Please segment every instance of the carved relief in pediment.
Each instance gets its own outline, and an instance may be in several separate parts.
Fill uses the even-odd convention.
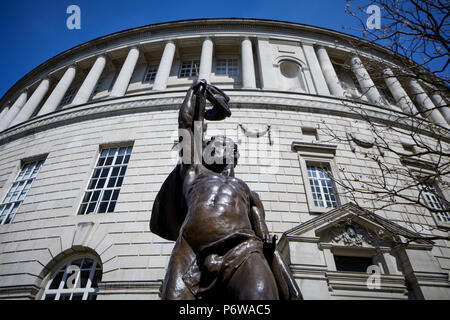
[[[327,242],[339,244],[347,246],[359,246],[364,247],[368,246],[375,247],[389,245],[391,242],[386,237],[384,233],[380,231],[378,234],[359,225],[354,223],[352,224],[340,225],[332,227],[325,232],[323,240]]]

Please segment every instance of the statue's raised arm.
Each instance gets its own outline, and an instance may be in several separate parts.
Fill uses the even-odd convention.
[[[178,120],[179,138],[181,149],[180,153],[182,166],[181,167],[183,176],[189,166],[193,164],[202,164],[202,152],[205,144],[203,140],[204,120],[215,121],[219,121],[231,116],[231,111],[228,104],[229,98],[226,93],[218,88],[208,84],[204,79],[198,81],[190,87],[180,108]],[[211,103],[212,107],[206,111],[206,99]]]

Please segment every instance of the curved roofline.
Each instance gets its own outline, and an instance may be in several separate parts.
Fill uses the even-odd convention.
[[[155,29],[166,25],[171,27],[175,27],[184,23],[200,23],[205,21],[218,23],[223,22],[261,23],[276,27],[290,27],[303,29],[311,31],[324,33],[328,36],[334,34],[335,36],[345,38],[363,43],[372,46],[379,51],[385,54],[393,54],[397,56],[405,58],[401,55],[392,51],[382,46],[352,35],[330,29],[301,23],[270,19],[228,17],[226,18],[204,18],[186,19],[169,21],[140,26],[127,29],[108,34],[92,39],[63,51],[56,55],[46,60],[31,70],[10,87],[0,99],[0,107],[2,106],[17,87],[28,78],[33,76],[33,73],[38,73],[50,62],[58,58],[63,58],[64,56],[88,46],[94,46],[103,40],[112,39],[118,39],[120,36],[139,31]]]
[[[350,37],[363,42],[370,43],[370,42],[362,38],[335,30],[317,26],[282,20],[271,19],[253,18],[224,17],[220,18],[200,18],[186,19],[174,20],[145,25],[140,26],[126,29],[95,38],[91,40],[85,42],[62,52],[60,54],[70,50],[101,39],[105,37],[113,36],[117,36],[121,34],[141,29],[153,27],[158,27],[167,24],[173,25],[175,24],[187,22],[192,23],[192,22],[211,21],[232,20],[230,21],[254,22],[277,23],[281,23],[298,27],[305,27],[313,29],[317,29],[325,31],[330,32],[336,33],[342,36]],[[380,47],[384,49],[390,50],[381,46]],[[371,45],[377,45],[376,43]]]

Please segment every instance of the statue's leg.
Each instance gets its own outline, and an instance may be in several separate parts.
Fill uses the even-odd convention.
[[[162,292],[162,300],[192,300],[196,298],[187,287],[182,278],[188,268],[195,259],[195,255],[189,245],[181,235],[177,241],[172,252],[164,282]]]
[[[250,254],[247,258],[239,267],[232,276],[227,285],[227,295],[229,299],[246,300],[278,300],[279,298],[276,282],[271,270],[266,260],[262,254],[254,252]]]
[[[303,297],[299,288],[288,266],[283,259],[278,251],[279,250],[275,250],[271,266],[272,273],[273,273],[276,280],[281,300],[302,300]]]

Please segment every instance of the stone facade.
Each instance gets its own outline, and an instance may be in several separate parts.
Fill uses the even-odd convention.
[[[309,162],[326,162],[335,177],[343,171],[358,175],[367,173],[374,165],[355,144],[333,142],[327,134],[328,129],[341,136],[350,135],[369,141],[372,137],[367,122],[354,118],[347,105],[359,106],[378,119],[386,119],[400,108],[395,105],[381,105],[375,89],[361,101],[352,100],[344,83],[333,81],[339,75],[328,57],[334,55],[355,56],[354,52],[343,43],[347,35],[313,27],[287,23],[246,19],[214,19],[168,23],[129,30],[92,41],[62,53],[33,70],[10,89],[0,101],[0,200],[4,201],[23,165],[37,159],[45,160],[13,219],[0,225],[0,299],[41,299],[56,272],[69,262],[82,258],[94,259],[101,268],[101,275],[96,290],[96,299],[158,299],[173,244],[151,233],[149,227],[152,204],[163,182],[175,165],[178,109],[186,91],[199,73],[208,76],[211,83],[225,89],[231,98],[232,117],[223,122],[209,123],[207,134],[225,133],[240,144],[241,159],[235,173],[260,195],[265,207],[268,229],[280,238],[279,245],[306,299],[450,299],[450,242],[443,240],[429,241],[419,240],[405,246],[397,246],[398,240],[413,236],[424,226],[430,226],[434,235],[447,236],[450,223],[439,221],[433,213],[423,210],[408,211],[402,204],[374,213],[361,209],[350,203],[349,198],[337,187],[337,208],[315,208],[306,170]],[[82,215],[77,214],[102,149],[126,145],[133,148],[114,212]],[[334,256],[370,257],[379,270],[378,287],[369,289],[367,272],[338,271]],[[372,53],[360,52],[365,59],[383,57],[390,66],[384,52],[376,50]],[[449,125],[443,111],[430,118],[444,127]],[[394,132],[388,137],[397,146],[409,136]],[[259,138],[246,137],[243,129],[262,131],[270,130]],[[391,154],[384,154],[384,161],[402,166],[400,159]],[[359,63],[355,74],[364,80],[365,71]],[[391,86],[393,98],[400,99],[398,87]],[[349,237],[345,228],[351,224],[355,234]],[[180,76],[189,64],[191,76]]]

